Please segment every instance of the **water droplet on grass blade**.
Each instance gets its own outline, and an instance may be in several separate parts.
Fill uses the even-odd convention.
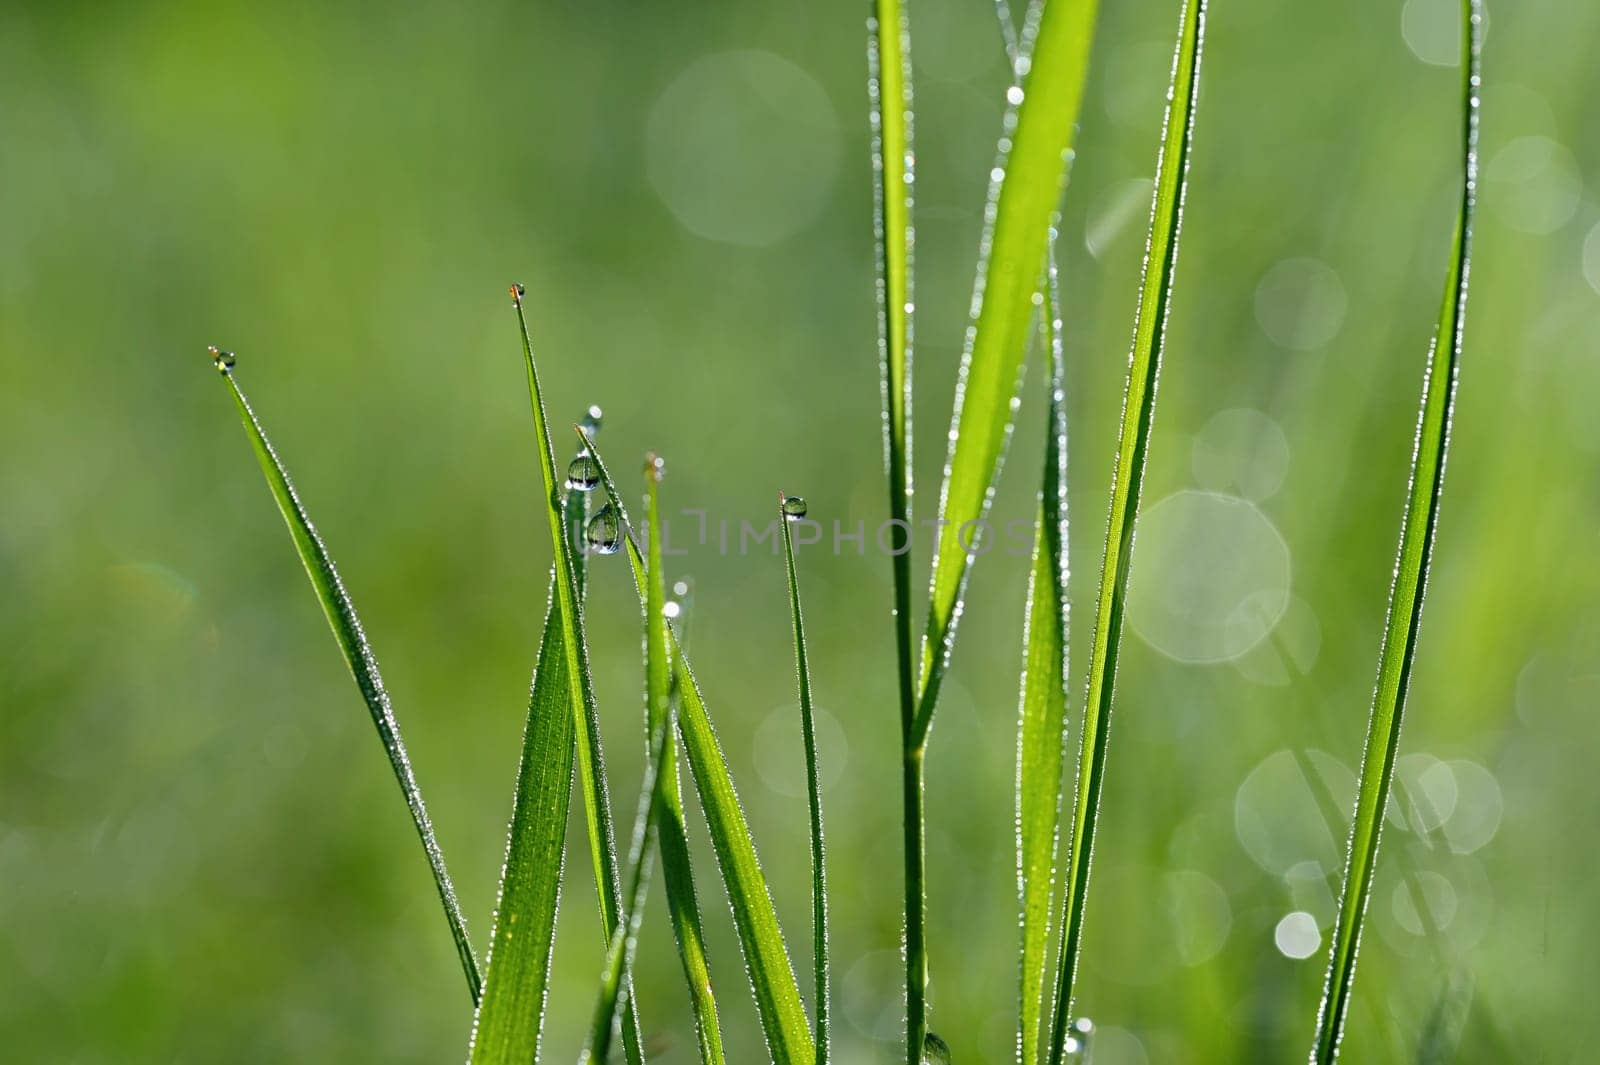
[[[600,482],[598,462],[587,452],[580,454],[571,461],[566,472],[566,485],[568,489],[586,492],[594,490]]]
[[[781,507],[783,515],[790,520],[799,520],[806,516],[808,509],[806,501],[802,498],[797,496],[788,496],[783,499]]]
[[[597,405],[590,405],[578,424],[586,437],[596,437],[602,426],[602,409]]]
[[[923,1065],[950,1065],[951,1059],[949,1047],[937,1034],[929,1031],[924,1036],[922,1059]]]
[[[594,554],[607,555],[615,554],[621,547],[621,536],[620,525],[616,511],[612,505],[608,503],[591,518],[585,530],[585,540],[589,551]]]
[[[220,349],[215,346],[209,346],[208,351],[212,356],[214,364],[220,372],[227,373],[233,368],[236,362],[236,357],[233,352]]]

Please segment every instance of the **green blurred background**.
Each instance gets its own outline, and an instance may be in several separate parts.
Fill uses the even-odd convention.
[[[614,466],[653,447],[668,458],[667,506],[765,522],[777,487],[804,494],[824,524],[883,521],[862,3],[5,4],[0,17],[0,1057],[45,1062],[460,1061],[471,1012],[436,899],[395,785],[203,347],[227,345],[364,612],[480,949],[486,944],[549,562],[508,281],[527,283],[547,391],[558,421],[601,403]],[[1302,1060],[1311,1036],[1345,831],[1320,818],[1306,773],[1348,805],[1374,673],[1424,356],[1438,305],[1456,176],[1454,3],[1422,0],[1311,10],[1262,0],[1214,2],[1190,193],[1092,893],[1080,1006],[1102,1026],[1095,1065]],[[1560,0],[1494,5],[1485,60],[1482,205],[1456,435],[1430,602],[1347,1046],[1350,1061],[1412,1061],[1430,1030],[1458,1061],[1590,1062],[1596,1042],[1596,697],[1600,692],[1600,358],[1600,130],[1593,118],[1600,8]],[[1014,740],[1025,562],[997,551],[980,562],[929,760],[933,1023],[964,1065],[1011,1060],[1015,1009]],[[1142,0],[1105,6],[1061,236],[1072,431],[1074,674],[1081,674],[1176,4]],[[897,724],[887,558],[825,543],[801,557],[825,743],[841,1063],[889,1062],[900,1030]],[[988,0],[912,4],[917,105],[918,515],[931,517],[1006,72]],[[783,573],[773,557],[694,544],[695,517],[679,516],[674,566],[693,579],[692,650],[802,970],[809,964],[806,828]],[[624,562],[596,564],[589,629],[619,816],[632,811],[640,757],[640,624]],[[580,847],[569,862],[546,1052],[575,1055],[602,953],[590,875]],[[639,955],[640,1012],[663,1065],[694,1059],[685,995],[657,891]],[[692,815],[730,1061],[765,1055],[703,829]],[[1031,519],[1044,419],[1037,359],[995,517]]]

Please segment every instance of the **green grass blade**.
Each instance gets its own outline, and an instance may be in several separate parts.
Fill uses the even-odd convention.
[[[482,981],[459,904],[429,817],[373,653],[352,602],[287,473],[232,372],[232,356],[212,348],[213,357],[236,404],[250,442],[328,620],[374,722],[426,854],[475,1006],[479,1000]]]
[[[1043,1023],[1045,973],[1049,942],[1066,738],[1069,677],[1067,431],[1057,271],[1053,251],[1049,255],[1042,326],[1051,366],[1045,458],[1024,625],[1024,666],[1018,730],[1016,804],[1018,879],[1021,936],[1018,1050],[1020,1065],[1037,1063]]]
[[[483,999],[475,1019],[468,1057],[473,1065],[534,1062],[538,1058],[559,900],[575,750],[575,716],[571,707],[562,632],[552,576],[549,602],[536,664],[495,920],[486,959]]]
[[[828,1065],[830,1043],[830,977],[827,892],[824,835],[818,773],[813,701],[792,536],[782,503],[784,496],[780,493],[779,521],[782,526],[795,647],[801,723],[807,770],[808,801],[811,835],[813,883],[813,957],[815,974],[816,1048],[816,1065]]]
[[[622,916],[608,946],[606,961],[588,1038],[578,1060],[580,1065],[603,1064],[608,1060],[612,1031],[616,1024],[620,997],[630,993],[623,979],[631,964],[643,911],[643,890],[649,874],[649,857],[655,823],[653,813],[661,804],[662,764],[672,726],[672,715],[669,707],[658,725],[652,730],[634,826],[628,862],[627,886]]]
[[[1007,111],[1005,139],[1012,143],[992,193],[995,222],[983,241],[989,255],[980,269],[975,296],[976,320],[969,332],[957,389],[931,578],[929,615],[922,652],[916,709],[908,746],[919,749],[925,739],[953,644],[965,584],[984,518],[1009,431],[1034,308],[1032,300],[1044,268],[1047,234],[1059,200],[1076,131],[1097,12],[1097,0],[1056,0],[1046,5],[1025,47],[1027,73],[1010,93],[1021,93],[1021,103]]]
[[[1134,531],[1139,504],[1176,265],[1204,37],[1206,0],[1184,0],[1169,94],[1115,467],[1079,754],[1076,796],[1071,824],[1063,925],[1049,1061],[1058,1065],[1064,1054],[1105,762]]]
[[[916,671],[912,619],[911,533],[913,481],[911,463],[912,431],[913,246],[912,208],[914,167],[912,144],[911,71],[908,24],[901,0],[874,0],[868,34],[869,114],[873,137],[874,222],[878,273],[878,303],[884,439],[889,501],[891,566],[893,577],[893,620],[897,661],[897,685],[903,743],[909,752],[916,711]],[[917,1065],[925,1022],[926,949],[925,841],[922,758],[908,754],[903,763],[904,818],[905,976],[907,1019],[906,1065]]]
[[[1340,902],[1311,1060],[1325,1065],[1336,1060],[1350,999],[1366,904],[1374,874],[1384,812],[1393,773],[1436,530],[1464,328],[1475,196],[1482,17],[1479,0],[1462,0],[1462,179],[1451,259],[1436,333],[1429,350],[1396,566],[1368,730]]]
[[[563,500],[565,476],[556,468],[544,405],[523,304],[523,286],[513,285],[511,290],[521,336],[553,550],[556,590],[557,616],[561,621],[569,701],[578,718],[576,746],[579,784],[584,800],[589,841],[606,944],[610,943],[621,918],[622,903],[615,848],[615,840],[596,705],[591,682],[574,558],[578,550],[567,536]],[[629,1064],[636,1065],[643,1060],[636,1005],[629,993],[624,1022],[624,1046]]]
[[[680,699],[677,727],[691,768],[742,947],[745,963],[770,1053],[777,1065],[814,1065],[815,1051],[809,1024],[766,881],[722,751],[698,685],[680,644],[669,632],[670,651]],[[648,597],[645,562],[626,517],[626,511],[602,457],[594,450],[603,486],[617,511],[640,599]]]
[[[709,971],[688,843],[678,770],[677,732],[670,728],[665,731],[665,748],[657,791],[658,803],[654,815],[662,863],[662,878],[675,937],[695,1017],[697,1039],[703,1065],[722,1065],[724,1060],[719,1021]],[[653,735],[672,712],[674,694],[666,606],[658,484],[655,477],[647,477],[647,549],[645,609],[646,627],[647,733]]]

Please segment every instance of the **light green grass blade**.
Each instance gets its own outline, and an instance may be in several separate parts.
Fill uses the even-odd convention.
[[[695,1018],[697,1040],[703,1065],[722,1065],[724,1060],[718,1014],[712,988],[686,830],[678,768],[678,743],[675,728],[666,731],[655,818],[666,898]],[[674,698],[667,620],[658,483],[654,477],[647,477],[647,550],[645,607],[646,629],[647,734],[653,735],[672,711]]]
[[[1428,354],[1405,511],[1365,749],[1341,897],[1311,1060],[1326,1065],[1336,1060],[1348,1008],[1366,905],[1372,882],[1419,629],[1438,516],[1465,319],[1475,196],[1482,17],[1479,0],[1462,0],[1462,179],[1452,252],[1437,330]]]
[[[1045,1015],[1044,994],[1066,742],[1069,661],[1067,439],[1063,357],[1057,274],[1052,250],[1047,269],[1042,328],[1051,368],[1044,467],[1024,624],[1024,666],[1018,730],[1016,804],[1018,879],[1021,936],[1018,1065],[1036,1064]]]
[[[263,428],[232,374],[233,355],[211,348],[213,358],[235,402],[254,451],[303,564],[373,720],[427,856],[474,1004],[480,999],[481,979],[462,913],[416,779],[375,658],[357,614],[323,542],[313,526],[284,467],[267,438]]]
[[[968,572],[994,485],[1010,427],[1034,307],[1032,299],[1044,268],[1047,232],[1057,207],[1075,136],[1097,12],[1097,0],[1055,0],[1044,6],[1035,33],[1030,26],[1024,47],[1026,74],[1009,92],[1022,95],[1020,105],[1008,109],[1003,140],[1011,143],[991,192],[995,222],[983,239],[988,257],[980,269],[975,295],[976,319],[969,332],[957,388],[932,570],[928,621],[923,644],[916,710],[908,746],[920,749],[926,736],[952,647]]]
[[[748,975],[771,1056],[778,1065],[813,1065],[816,1055],[810,1027],[765,878],[723,754],[698,685],[680,644],[669,631],[669,647],[680,698],[678,728],[697,788],[741,944]],[[624,506],[599,451],[593,450],[610,503],[616,508],[639,595],[643,601],[648,595],[644,558],[633,537]]]
[[[1065,1048],[1105,761],[1131,556],[1177,258],[1205,28],[1205,0],[1184,0],[1160,151],[1150,227],[1111,491],[1111,500],[1079,754],[1076,796],[1070,830],[1063,925],[1049,1056],[1050,1065],[1060,1065]]]
[[[513,285],[511,289],[522,342],[554,560],[557,614],[562,622],[562,639],[570,705],[578,716],[576,742],[579,786],[584,799],[588,836],[601,910],[603,931],[608,946],[618,927],[622,910],[621,888],[618,878],[614,833],[596,705],[591,682],[574,558],[578,549],[567,537],[563,501],[565,476],[556,468],[544,405],[523,304],[523,286]],[[628,994],[623,1028],[625,1052],[630,1065],[636,1065],[643,1060],[636,1007],[632,994]]]
[[[627,884],[622,916],[608,946],[605,966],[588,1037],[578,1059],[579,1065],[603,1064],[607,1061],[621,996],[630,993],[624,982],[625,973],[631,966],[643,912],[643,889],[649,874],[649,858],[655,824],[653,813],[661,804],[662,764],[672,726],[672,714],[669,707],[651,734],[628,861]]]
[[[570,702],[562,624],[555,601],[556,591],[553,578],[535,670],[493,931],[485,961],[484,993],[474,1024],[468,1059],[475,1065],[514,1063],[521,1065],[537,1060],[543,1022],[563,866],[564,846],[573,775],[576,718]]]
[[[811,834],[813,884],[813,958],[815,975],[816,1065],[828,1065],[830,1043],[830,977],[827,888],[823,822],[821,807],[812,691],[790,523],[784,511],[784,497],[780,491],[779,523],[782,527],[796,656],[796,664],[802,732],[807,771],[808,802]]]
[[[911,66],[907,18],[900,0],[873,0],[868,33],[869,117],[871,123],[884,443],[889,503],[894,628],[902,738],[907,754],[903,762],[904,816],[902,820],[905,904],[904,949],[907,1020],[906,1063],[917,1065],[925,1019],[926,952],[925,827],[923,812],[923,760],[911,752],[916,706],[916,671],[912,619],[911,533],[913,482],[911,456],[912,445],[913,235],[912,214],[914,159],[912,144]]]

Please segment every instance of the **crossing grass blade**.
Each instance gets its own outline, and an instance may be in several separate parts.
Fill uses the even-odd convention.
[[[1052,249],[1047,268],[1042,329],[1051,364],[1045,456],[1024,624],[1024,665],[1018,731],[1016,791],[1017,861],[1021,937],[1018,1065],[1035,1065],[1045,1020],[1043,1004],[1067,732],[1069,642],[1068,561],[1067,432],[1058,278]]]
[[[957,388],[931,578],[929,615],[923,644],[915,713],[907,748],[920,749],[926,737],[953,644],[965,585],[984,517],[1011,427],[1018,384],[1034,310],[1033,299],[1044,269],[1047,234],[1057,207],[1075,137],[1097,13],[1097,0],[1056,0],[1044,6],[1036,27],[1028,27],[1024,47],[1026,73],[1011,91],[1022,93],[1021,103],[1007,111],[1005,137],[1013,144],[998,171],[1002,176],[991,190],[995,222],[983,240],[989,254],[980,268],[975,292],[976,320],[969,332]]]
[[[695,1019],[697,1039],[703,1065],[722,1065],[724,1060],[718,1014],[712,988],[688,842],[678,769],[678,742],[675,729],[666,728],[654,816],[660,854],[665,895]],[[671,714],[675,697],[667,620],[658,483],[656,477],[647,477],[647,547],[645,607],[646,628],[647,734],[654,735]]]
[[[782,527],[796,656],[796,663],[803,742],[805,752],[811,839],[813,884],[813,958],[815,974],[816,1065],[828,1065],[830,1043],[830,977],[828,915],[825,854],[812,691],[790,523],[784,510],[784,495],[780,492],[779,522]]]
[[[484,965],[484,996],[475,1017],[469,1052],[471,1065],[506,1062],[525,1063],[537,1060],[544,1016],[564,860],[564,849],[575,754],[575,714],[571,705],[561,621],[557,614],[555,579],[553,572],[535,671],[492,934]],[[569,492],[562,507],[569,533],[582,530],[587,509],[585,492]],[[583,597],[583,554],[574,557],[580,601]]]
[[[576,546],[569,540],[563,502],[565,478],[557,472],[523,301],[523,286],[512,285],[511,293],[521,335],[554,560],[557,615],[561,622],[569,704],[575,715],[578,778],[585,805],[587,831],[600,905],[603,931],[608,947],[621,919],[622,899],[616,859],[615,840],[596,703],[591,682],[577,579]],[[623,1029],[625,1054],[629,1065],[638,1065],[643,1059],[636,1005],[632,995],[627,993]]]
[[[575,716],[570,704],[562,633],[553,579],[535,671],[494,925],[486,958],[484,991],[468,1050],[472,1065],[536,1061],[542,1029],[563,866],[564,843],[571,792],[575,744]]]
[[[373,720],[423,845],[474,1004],[478,1004],[483,984],[460,907],[418,785],[374,655],[353,604],[324,545],[261,424],[233,375],[233,355],[214,348],[209,349],[233,398],[266,481],[291,534],[293,542]]]
[[[669,705],[651,735],[628,861],[627,885],[622,916],[608,946],[605,966],[587,1040],[578,1060],[579,1065],[603,1065],[607,1060],[621,996],[629,992],[624,983],[625,974],[631,966],[643,910],[643,889],[649,875],[649,857],[654,834],[654,812],[661,804],[662,765],[672,725],[672,712]]]
[[[814,1065],[816,1051],[806,1014],[764,874],[725,759],[696,680],[681,646],[669,630],[669,650],[680,699],[677,725],[697,789],[732,912],[770,1055],[777,1065]],[[640,600],[648,596],[644,556],[633,536],[624,507],[601,455],[579,430],[594,455],[609,501],[616,509]]]
[[[1461,184],[1452,250],[1437,329],[1428,353],[1397,559],[1371,712],[1341,895],[1311,1060],[1326,1065],[1336,1060],[1348,1010],[1366,905],[1375,870],[1383,815],[1388,800],[1419,629],[1438,518],[1464,330],[1475,197],[1482,19],[1481,0],[1462,0]]]
[[[1069,841],[1063,923],[1049,1054],[1050,1065],[1060,1065],[1065,1051],[1106,754],[1131,556],[1177,259],[1203,47],[1206,0],[1183,0],[1162,142],[1111,493],[1111,501],[1079,751],[1076,792]]]

